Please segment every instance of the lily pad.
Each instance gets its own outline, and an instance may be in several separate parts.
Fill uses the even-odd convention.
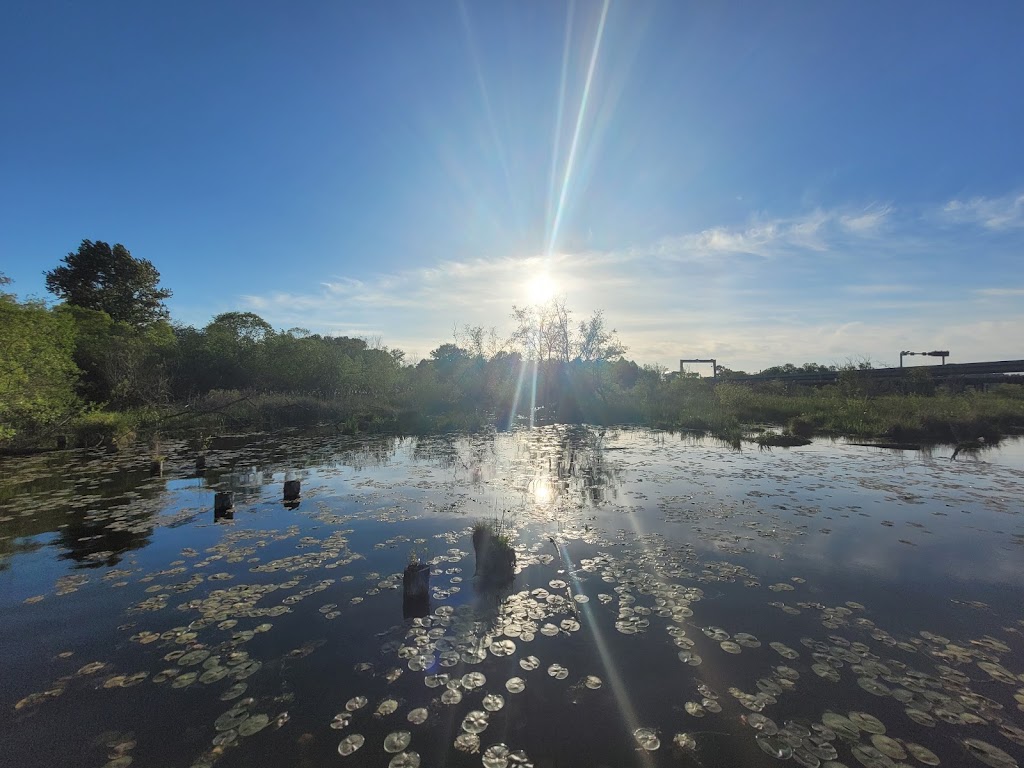
[[[345,756],[350,755],[362,747],[365,742],[365,738],[359,734],[352,734],[342,739],[338,746],[337,750],[340,755]]]

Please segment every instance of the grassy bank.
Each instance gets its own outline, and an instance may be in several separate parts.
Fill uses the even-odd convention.
[[[737,445],[753,431],[765,432],[759,441],[765,445],[797,445],[816,435],[902,442],[955,444],[981,439],[991,443],[1009,434],[1024,434],[1024,386],[1003,384],[986,392],[937,390],[932,394],[868,394],[838,385],[787,390],[773,385],[756,388],[729,382],[713,385],[705,380],[678,380],[645,387],[608,387],[598,396],[573,402],[575,419],[563,418],[549,407],[538,413],[553,415],[550,420],[599,424],[636,424],[712,434]],[[326,426],[339,434],[390,433],[413,434],[454,431],[478,431],[508,424],[508,413],[500,417],[473,399],[424,400],[422,393],[387,404],[369,398],[321,398],[312,396],[218,390],[178,405],[122,410],[91,410],[69,421],[59,431],[42,434],[33,447],[53,448],[62,437],[69,447],[121,447],[158,442],[161,436],[193,437],[270,430],[287,427]],[[775,430],[758,429],[763,426],[782,427],[781,437]]]
[[[940,390],[933,395],[891,394],[872,396],[844,393],[839,386],[806,389],[795,393],[756,391],[737,384],[724,384],[716,388],[716,396],[735,423],[767,423],[787,426],[792,434],[805,437],[815,434],[934,443],[956,443],[983,438],[992,442],[1007,434],[1024,434],[1024,387],[1017,385],[1001,385],[988,392],[967,391],[959,394]]]

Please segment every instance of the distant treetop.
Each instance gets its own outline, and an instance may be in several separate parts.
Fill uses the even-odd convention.
[[[121,244],[110,245],[101,241],[83,240],[77,251],[69,254],[62,260],[62,265],[46,273],[46,288],[68,304],[106,312],[113,320],[137,326],[147,325],[158,320],[167,319],[169,313],[162,302],[173,294],[170,290],[158,287],[160,274],[150,261],[133,257],[126,247]]]

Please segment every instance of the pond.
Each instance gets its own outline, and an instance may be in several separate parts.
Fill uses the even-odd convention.
[[[242,436],[215,442],[202,477],[185,445],[170,444],[162,476],[151,476],[146,455],[69,452],[0,461],[0,716],[6,765],[33,766],[521,766],[776,766],[1017,765],[1024,757],[1024,446],[1020,441],[952,460],[952,449],[902,453],[821,440],[803,448],[738,451],[710,439],[639,429],[606,430],[553,426],[494,435],[358,438],[300,433]],[[474,578],[473,524],[488,519],[508,533],[517,551],[517,572],[511,586],[483,588]],[[411,557],[431,564],[429,613],[406,618],[401,575]],[[214,519],[216,491],[234,492],[234,514]],[[299,503],[283,503],[283,483],[301,480]]]

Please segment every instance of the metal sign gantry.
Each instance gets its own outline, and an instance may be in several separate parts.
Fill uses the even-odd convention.
[[[900,368],[903,368],[903,360],[904,356],[915,356],[917,355],[924,356],[941,357],[941,364],[944,365],[946,357],[950,354],[948,350],[935,350],[928,352],[923,352],[901,351],[900,354]]]
[[[680,373],[684,372],[686,363],[708,363],[712,365],[713,369],[713,378],[717,378],[717,359],[680,359]]]

